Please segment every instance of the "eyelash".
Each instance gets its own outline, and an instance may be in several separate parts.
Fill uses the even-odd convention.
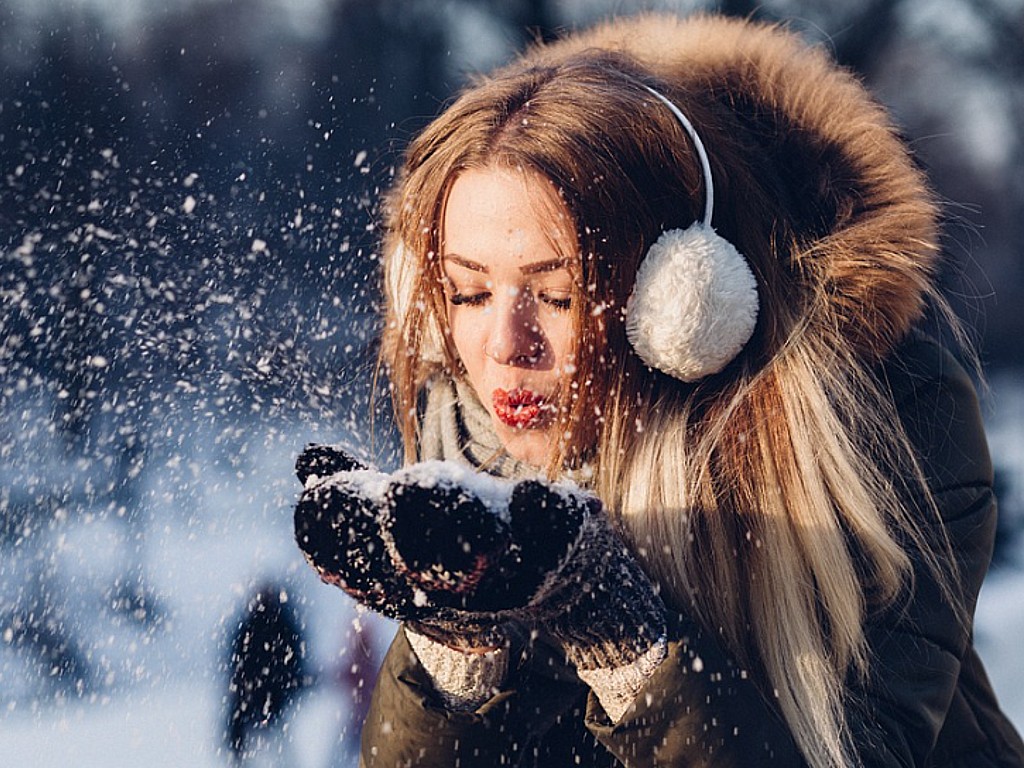
[[[454,306],[479,306],[485,303],[490,296],[489,292],[483,292],[475,294],[468,294],[454,293],[449,295],[449,301]],[[571,306],[571,298],[558,299],[550,297],[547,297],[542,294],[539,298],[544,303],[557,311],[567,311]]]
[[[559,311],[566,311],[570,309],[571,305],[571,298],[557,299],[549,297],[543,297],[542,295],[541,300],[553,308]]]
[[[457,306],[463,305],[474,306],[483,304],[489,297],[489,293],[467,294],[454,293],[449,295],[449,300],[452,305]]]

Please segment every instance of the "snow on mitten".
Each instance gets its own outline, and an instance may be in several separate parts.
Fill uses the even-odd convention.
[[[396,475],[392,488],[393,512],[385,537],[397,569],[433,603],[469,612],[483,612],[537,626],[559,641],[569,660],[581,669],[617,667],[634,663],[665,635],[665,610],[651,583],[611,525],[599,501],[569,483],[553,484],[532,480],[515,483],[477,474],[443,462],[428,462]]]

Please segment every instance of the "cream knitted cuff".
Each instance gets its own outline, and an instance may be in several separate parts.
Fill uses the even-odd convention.
[[[663,635],[643,654],[630,664],[610,668],[578,669],[577,673],[580,679],[590,687],[597,697],[612,723],[618,722],[627,711],[651,675],[667,655],[667,638]]]
[[[506,678],[509,660],[509,649],[501,648],[483,653],[464,653],[405,628],[408,641],[447,709],[454,711],[469,711],[475,709],[496,693]]]

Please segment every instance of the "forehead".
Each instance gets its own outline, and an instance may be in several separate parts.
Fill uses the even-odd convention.
[[[554,187],[546,178],[531,170],[493,166],[479,169],[469,169],[460,173],[452,184],[445,202],[441,224],[441,236],[444,255],[455,254],[469,258],[495,253],[522,258],[536,256],[541,251],[567,257],[575,251],[575,230],[568,209],[558,196]]]

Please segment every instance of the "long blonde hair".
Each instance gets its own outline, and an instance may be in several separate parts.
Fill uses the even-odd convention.
[[[874,371],[930,305],[945,306],[934,286],[937,212],[926,185],[883,112],[852,77],[781,29],[708,17],[686,20],[657,16],[617,22],[541,47],[469,88],[409,146],[404,169],[387,203],[387,319],[382,359],[391,377],[394,405],[410,459],[416,458],[418,398],[427,378],[440,370],[459,377],[459,363],[446,332],[440,269],[440,223],[447,192],[460,171],[499,164],[526,169],[549,179],[576,224],[578,253],[574,268],[578,367],[561,403],[568,438],[554,449],[550,472],[586,465],[593,469],[594,486],[672,605],[697,615],[756,676],[776,702],[811,766],[840,766],[857,762],[845,725],[845,680],[867,672],[864,618],[896,600],[909,586],[912,562],[896,534],[911,542],[954,600],[950,577],[939,565],[947,551],[925,538],[912,505],[932,498],[892,401]],[[669,96],[696,125],[711,158],[716,190],[715,228],[746,256],[757,278],[762,308],[753,340],[725,370],[696,384],[685,384],[644,366],[628,346],[621,314],[640,260],[660,231],[693,223],[703,200],[701,177],[690,141],[645,84]]]

